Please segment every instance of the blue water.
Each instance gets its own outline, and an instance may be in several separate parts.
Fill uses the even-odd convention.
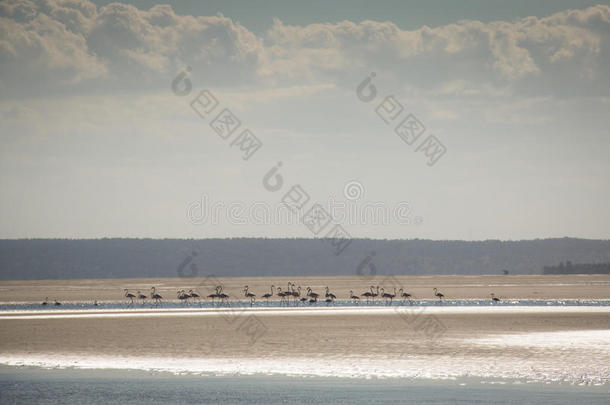
[[[610,400],[608,388],[533,384],[490,385],[471,380],[418,381],[397,379],[379,380],[253,376],[226,377],[174,376],[161,373],[119,371],[58,369],[50,370],[34,368],[1,366],[0,371],[0,404],[142,404],[348,404],[392,403],[411,404],[570,404],[609,404]]]
[[[462,300],[427,300],[395,301],[391,303],[380,300],[368,302],[364,301],[357,304],[347,300],[337,300],[328,306],[325,302],[318,302],[317,304],[297,303],[282,304],[278,301],[255,301],[251,306],[260,308],[295,307],[362,307],[405,306],[546,306],[610,306],[610,300],[573,299],[555,300],[534,300],[530,299],[516,300],[504,300],[496,303],[490,300],[460,299]],[[106,302],[95,305],[91,302],[70,303],[63,303],[59,306],[50,305],[15,303],[0,303],[0,311],[11,310],[59,310],[92,309],[156,308],[215,308],[238,307],[251,307],[250,302],[240,301],[231,301],[227,303],[214,303],[207,301],[184,303],[172,301],[166,301],[157,306],[148,302],[144,303],[136,302],[132,304],[124,302]]]

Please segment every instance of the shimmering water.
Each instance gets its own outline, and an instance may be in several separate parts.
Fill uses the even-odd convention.
[[[95,370],[73,370],[69,369],[49,370],[28,368],[0,367],[0,403],[51,404],[79,403],[86,404],[274,404],[369,404],[373,403],[430,404],[518,404],[522,405],[539,404],[608,404],[608,388],[530,384],[510,380],[484,381],[469,379],[434,381],[417,381],[402,379],[357,379],[254,376],[227,377],[171,376],[163,373],[123,372]]]
[[[533,299],[525,299],[503,300],[499,302],[493,302],[488,299],[481,300],[475,299],[461,299],[459,300],[425,300],[397,301],[389,302],[380,300],[356,303],[348,300],[337,300],[331,304],[320,302],[313,304],[296,302],[284,303],[277,301],[258,301],[253,303],[242,301],[232,301],[225,303],[216,303],[205,301],[185,303],[173,301],[165,301],[158,305],[154,305],[149,302],[142,303],[138,302],[131,303],[123,302],[99,302],[95,304],[91,302],[66,302],[59,306],[51,305],[42,305],[38,303],[0,303],[0,311],[21,310],[56,310],[95,309],[107,309],[142,308],[146,309],[155,308],[215,308],[238,307],[273,308],[282,307],[361,307],[381,307],[390,306],[399,307],[403,306],[448,307],[464,306],[471,307],[499,306],[503,307],[522,306],[610,306],[610,300],[584,299],[543,300]]]

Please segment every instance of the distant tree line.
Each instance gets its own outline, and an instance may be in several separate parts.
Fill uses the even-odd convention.
[[[477,241],[385,240],[355,239],[337,256],[329,239],[283,239],[238,238],[234,239],[92,239],[84,240],[38,239],[0,240],[0,280],[31,279],[108,278],[203,276],[213,274],[217,276],[308,276],[370,274],[418,275],[427,274],[540,274],[544,266],[571,260],[582,263],[610,263],[610,241],[565,238],[518,241],[501,241],[497,240]]]
[[[570,261],[568,261],[564,264],[562,261],[558,266],[543,266],[543,274],[610,274],[610,263],[582,263],[574,264]]]

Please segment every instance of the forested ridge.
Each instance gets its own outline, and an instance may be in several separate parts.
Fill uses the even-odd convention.
[[[179,269],[184,274],[228,276],[280,276],[353,275],[359,270],[369,273],[372,267],[379,274],[504,274],[541,274],[544,266],[550,266],[569,261],[576,263],[610,263],[610,241],[567,238],[514,241],[468,241],[388,240],[354,239],[338,256],[330,239],[274,239],[240,238],[236,239],[90,239],[82,240],[42,239],[0,240],[0,279],[130,278],[135,277],[177,277]]]

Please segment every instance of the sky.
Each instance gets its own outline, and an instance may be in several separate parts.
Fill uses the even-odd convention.
[[[297,2],[283,1],[185,1],[170,5],[152,2],[28,1],[0,1],[0,238],[96,238],[101,237],[178,238],[249,237],[324,237],[339,229],[352,237],[413,239],[512,240],[557,237],[610,239],[610,74],[610,2],[566,1],[378,1]]]

